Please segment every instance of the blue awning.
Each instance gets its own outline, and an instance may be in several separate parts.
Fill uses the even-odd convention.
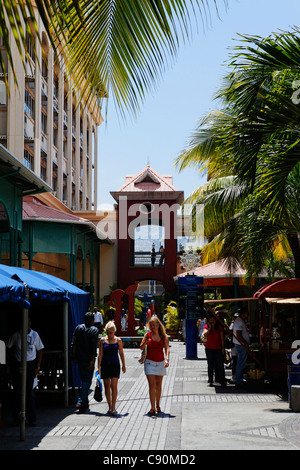
[[[16,303],[21,303],[24,295],[24,287],[19,282],[14,280],[10,278],[6,275],[4,274],[0,274],[0,303],[6,301],[8,301]]]
[[[17,267],[2,265],[0,263],[0,302],[7,301],[15,302],[22,305],[25,299],[25,290],[24,283],[29,287],[29,303],[35,300],[50,302],[59,301],[68,301],[71,313],[71,322],[69,332],[72,333],[76,326],[84,321],[84,314],[88,311],[90,304],[90,299],[89,294],[68,282],[51,275],[37,271],[33,271]]]

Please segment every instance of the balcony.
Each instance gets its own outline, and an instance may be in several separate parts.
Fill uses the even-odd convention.
[[[130,254],[130,266],[139,267],[143,267],[147,268],[151,267],[155,268],[164,266],[164,258],[165,257],[161,258],[161,254],[159,252],[155,253],[155,258],[153,257],[152,259],[152,252],[141,251],[137,251],[135,252]]]

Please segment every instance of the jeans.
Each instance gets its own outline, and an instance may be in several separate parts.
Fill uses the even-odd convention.
[[[215,378],[216,382],[222,383],[226,382],[225,381],[224,360],[222,352],[220,349],[212,349],[205,347],[206,357],[207,357],[208,371],[208,379],[210,383],[214,383],[213,377],[215,372]]]
[[[247,357],[247,351],[242,345],[238,344],[235,345],[237,355],[236,372],[236,383],[240,386],[243,382],[243,374],[246,363]]]
[[[78,364],[79,372],[81,379],[82,384],[81,385],[81,389],[79,390],[78,399],[78,404],[85,406],[88,406],[89,402],[88,397],[90,388],[92,381],[94,369],[89,370],[87,365]]]

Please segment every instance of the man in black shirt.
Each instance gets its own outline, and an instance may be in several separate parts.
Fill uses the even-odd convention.
[[[77,402],[77,407],[81,413],[90,407],[89,406],[88,395],[93,376],[94,366],[95,360],[97,356],[98,334],[98,330],[94,325],[94,314],[90,312],[86,312],[84,319],[84,324],[79,325],[75,328],[72,344],[76,344],[75,353],[75,359],[78,364],[78,368],[82,383]]]

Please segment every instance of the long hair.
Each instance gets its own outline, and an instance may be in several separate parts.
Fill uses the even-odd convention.
[[[158,332],[159,336],[163,339],[166,337],[166,333],[164,325],[162,323],[157,316],[152,316],[149,321],[148,324],[151,322],[154,322],[158,324]]]
[[[210,318],[214,318],[216,320],[215,325],[215,330],[218,331],[220,327],[221,329],[222,325],[218,318],[212,314],[210,314],[207,319],[207,323],[208,322]]]

